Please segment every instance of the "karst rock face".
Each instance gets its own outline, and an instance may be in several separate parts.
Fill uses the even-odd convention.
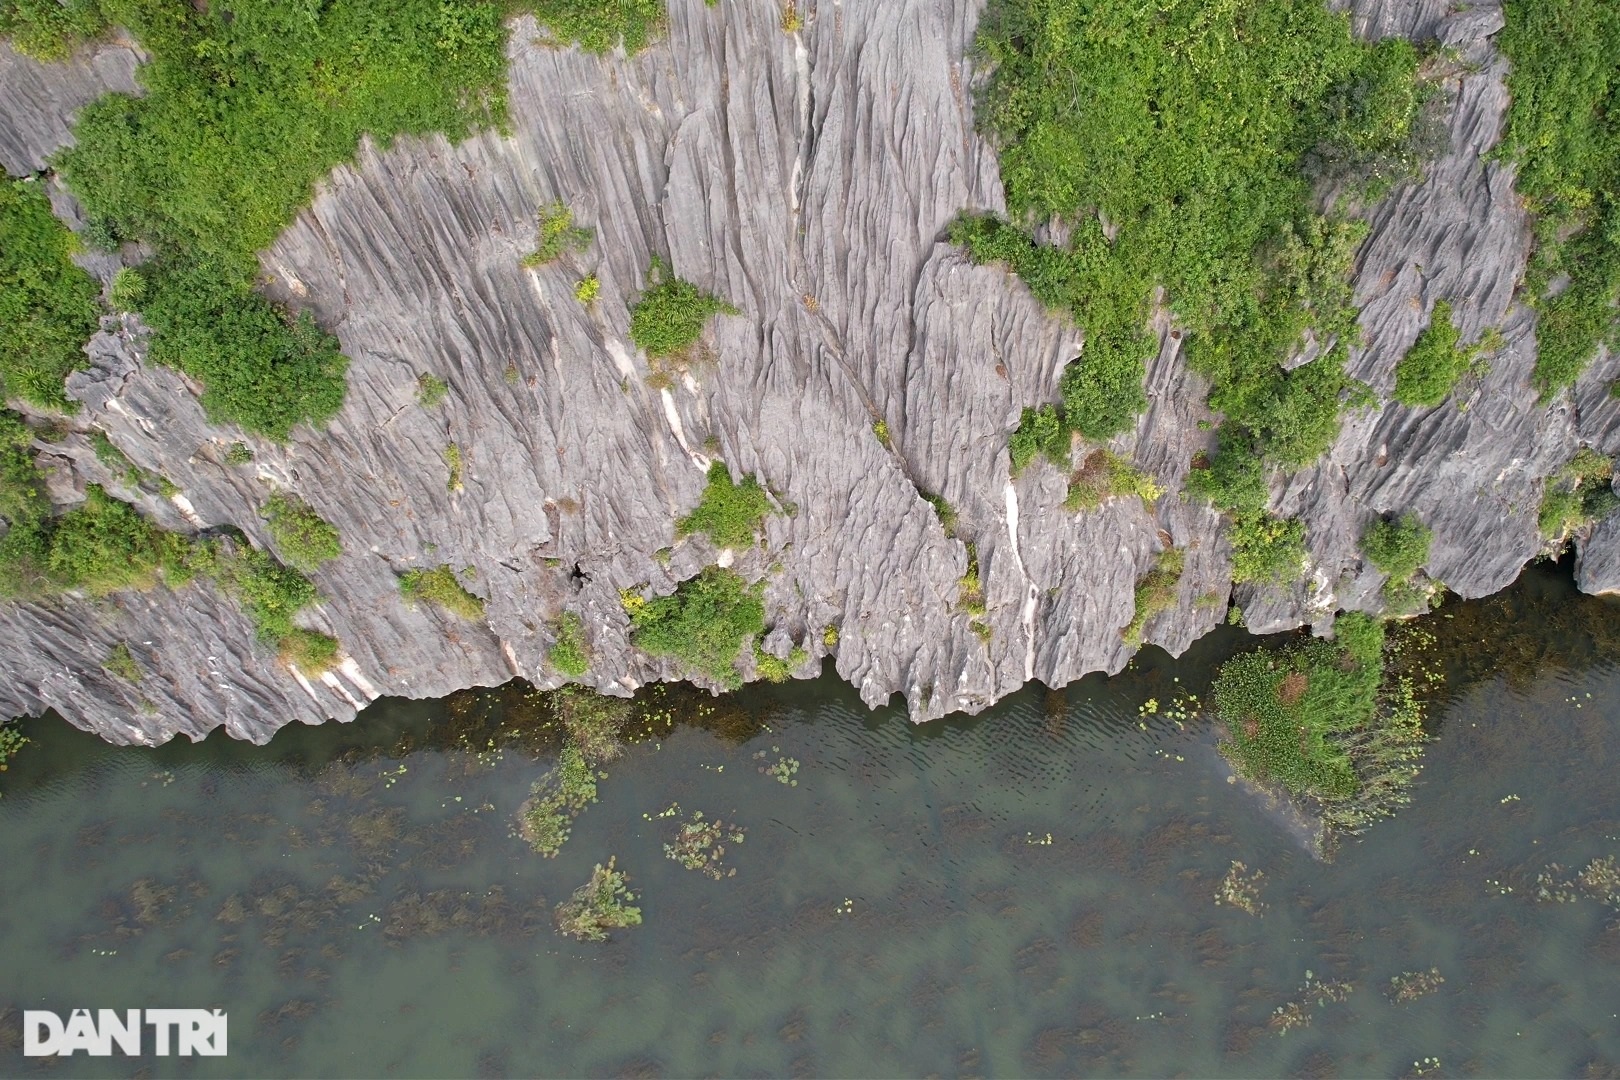
[[[509,132],[368,146],[319,184],[312,204],[261,257],[270,295],[311,310],[351,356],[347,404],[323,431],[301,428],[286,447],[254,438],[252,466],[225,461],[241,431],[208,424],[187,379],[143,362],[143,328],[108,320],[69,392],[137,465],[171,479],[183,495],[141,505],[170,528],[235,525],[265,543],[261,510],[272,489],[295,490],[341,531],[345,553],[313,575],[326,600],[303,620],[341,639],[345,662],[318,680],[281,666],[233,603],[206,584],[0,610],[0,713],[50,709],[114,742],[154,742],[215,729],[259,742],[290,721],[347,720],[376,695],[433,696],[521,676],[545,686],[559,681],[545,663],[558,613],[578,611],[594,647],[589,681],[613,694],[686,673],[632,649],[620,590],[648,585],[661,594],[716,560],[765,585],[770,653],[806,648],[805,676],[827,657],[871,706],[902,693],[916,721],[985,707],[1034,678],[1054,687],[1126,663],[1134,588],[1168,538],[1188,554],[1177,607],[1148,622],[1144,640],[1178,653],[1225,616],[1231,557],[1217,513],[1169,494],[1152,508],[1131,497],[1080,515],[1064,509],[1067,476],[1039,461],[1010,481],[1007,438],[1024,406],[1056,399],[1058,377],[1083,340],[1000,268],[974,266],[944,236],[958,212],[1004,207],[994,149],[974,131],[970,44],[981,6],[972,0],[849,0],[811,5],[800,32],[784,33],[777,4],[672,0],[666,38],[632,59],[549,49],[526,18],[511,35]],[[1381,575],[1362,564],[1356,542],[1375,514],[1414,509],[1434,528],[1431,574],[1465,597],[1501,590],[1543,546],[1535,522],[1543,484],[1583,444],[1620,452],[1615,358],[1601,355],[1571,394],[1543,407],[1531,387],[1535,318],[1515,296],[1531,243],[1509,165],[1490,159],[1507,105],[1495,2],[1452,13],[1446,0],[1362,0],[1353,6],[1358,33],[1440,39],[1468,62],[1450,85],[1449,148],[1425,178],[1364,211],[1372,227],[1357,267],[1363,334],[1350,371],[1388,397],[1395,364],[1445,298],[1466,340],[1499,325],[1508,344],[1486,374],[1439,408],[1353,411],[1321,463],[1273,486],[1273,507],[1305,518],[1312,566],[1293,590],[1241,588],[1235,599],[1256,632],[1327,622],[1336,608],[1376,608]],[[105,89],[131,89],[138,52],[114,44],[71,64],[43,66],[0,50],[0,156],[13,174],[32,171],[69,138],[72,113]],[[1114,445],[1176,492],[1196,451],[1214,445],[1204,385],[1178,358],[1178,334],[1162,319],[1160,352],[1147,371],[1148,411]],[[655,255],[741,312],[713,319],[698,363],[658,379],[628,339],[628,310]],[[675,532],[716,458],[766,484],[777,504],[758,547],[728,551]],[[439,564],[468,569],[488,620],[472,623],[400,598],[398,574]],[[585,253],[530,270],[537,209],[560,199],[596,234]],[[46,452],[53,497],[68,503],[92,481],[132,498],[76,435]],[[1607,521],[1582,545],[1578,581],[1590,591],[1620,588],[1620,522]],[[983,640],[957,602],[967,540],[976,545],[992,634]],[[148,674],[132,687],[100,667],[115,643],[126,642]],[[444,378],[451,392],[437,408],[415,403],[419,374]],[[918,491],[941,493],[959,515],[952,537]],[[602,286],[594,304],[576,301],[575,282],[594,272]],[[448,485],[450,445],[463,454],[461,489]]]

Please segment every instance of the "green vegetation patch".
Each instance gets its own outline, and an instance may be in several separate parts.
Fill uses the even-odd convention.
[[[277,642],[278,659],[284,664],[295,666],[307,676],[316,676],[328,670],[337,664],[340,653],[340,644],[336,638],[318,631],[299,628],[294,628]]]
[[[143,678],[142,670],[125,642],[118,642],[112,647],[106,660],[102,662],[102,667],[111,674],[132,684],[139,684]]]
[[[1620,9],[1609,0],[1509,0],[1504,6],[1506,25],[1496,40],[1510,62],[1507,79],[1511,102],[1501,150],[1520,165],[1516,185],[1535,213],[1536,250],[1525,287],[1538,309],[1538,354],[1534,378],[1545,399],[1572,384],[1595,355],[1599,344],[1616,342],[1616,302],[1620,295],[1620,65]],[[1550,296],[1550,285],[1563,274],[1568,276],[1568,287]]]
[[[1070,227],[1063,246],[1037,244],[1019,224],[983,216],[961,219],[951,233],[976,261],[1009,266],[1046,306],[1069,315],[1084,333],[1084,348],[1062,377],[1063,422],[1099,440],[1128,429],[1145,406],[1143,367],[1158,345],[1146,328],[1155,289],[1161,287],[1180,327],[1189,364],[1212,381],[1211,402],[1255,452],[1287,466],[1309,463],[1336,437],[1340,408],[1367,400],[1342,367],[1356,332],[1349,273],[1364,225],[1325,219],[1313,212],[1312,180],[1383,181],[1409,174],[1420,152],[1424,92],[1417,80],[1418,55],[1408,42],[1359,43],[1343,14],[1330,13],[1319,0],[1238,0],[1223,4],[1123,4],[1091,0],[994,0],[981,21],[977,48],[993,70],[977,115],[997,143],[1012,222],[1063,218]],[[1290,373],[1281,365],[1309,331],[1331,349]],[[1039,440],[1025,439],[1014,464]]]
[[[1432,539],[1432,530],[1421,521],[1416,514],[1410,512],[1395,520],[1378,519],[1363,532],[1362,546],[1368,560],[1378,569],[1388,575],[1391,584],[1398,586],[1410,580],[1428,560]]]
[[[574,678],[584,676],[590,662],[591,652],[585,633],[583,621],[577,613],[565,612],[558,616],[553,626],[554,643],[549,653],[549,661],[561,674]]]
[[[1098,449],[1090,452],[1071,476],[1064,506],[1071,510],[1096,510],[1107,500],[1135,495],[1151,506],[1165,491],[1151,476],[1138,469],[1127,460],[1105,449]]]
[[[1443,300],[1436,303],[1430,322],[1396,366],[1394,399],[1403,404],[1416,407],[1430,407],[1440,404],[1469,370],[1480,348],[1461,346],[1459,333],[1452,321],[1452,306]]]
[[[3,0],[0,4],[0,35],[19,53],[47,62],[64,60],[85,42],[98,36],[106,30],[107,24],[99,0]]]
[[[725,463],[717,460],[711,464],[705,489],[698,507],[677,522],[677,531],[682,534],[705,532],[715,544],[724,547],[739,547],[752,544],[771,509],[769,497],[753,476],[746,476],[740,484],[733,483]]]
[[[750,586],[732,570],[709,566],[696,577],[681,583],[673,594],[635,605],[631,615],[634,644],[651,655],[674,658],[687,667],[734,689],[742,684],[735,664],[744,646],[764,632],[764,608],[759,586]]]
[[[641,909],[631,906],[636,896],[627,888],[628,876],[615,869],[615,859],[610,857],[607,867],[596,865],[589,881],[574,892],[570,899],[558,905],[555,913],[558,930],[565,936],[581,940],[604,941],[608,938],[607,930],[641,925]]]
[[[662,0],[534,0],[529,6],[536,19],[551,32],[558,41],[576,43],[589,52],[606,53],[622,45],[627,53],[634,54],[646,46],[652,38],[664,28],[666,17]]]
[[[1306,557],[1304,523],[1296,518],[1283,519],[1265,512],[1246,512],[1233,514],[1228,535],[1233,549],[1233,581],[1279,584],[1297,578],[1302,571]]]
[[[630,309],[630,332],[633,342],[651,358],[658,359],[682,354],[697,342],[708,319],[717,314],[740,314],[736,308],[715,296],[702,291],[694,284],[675,276],[663,262],[655,257],[648,275],[649,285]]]
[[[419,406],[431,409],[442,403],[449,391],[448,384],[442,379],[430,373],[424,373],[418,376],[418,386],[416,399]]]
[[[538,215],[536,249],[523,259],[523,267],[534,268],[551,263],[571,251],[583,251],[594,239],[594,231],[588,228],[575,226],[571,210],[561,200],[540,208]]]
[[[597,775],[577,746],[568,745],[561,752],[556,766],[533,785],[530,798],[519,812],[521,834],[535,851],[548,858],[554,857],[569,837],[573,820],[597,799]]]
[[[589,763],[605,762],[616,758],[622,753],[624,732],[632,717],[632,703],[629,699],[604,695],[586,688],[569,686],[557,689],[553,696],[558,718],[570,742]]]
[[[791,677],[792,670],[804,664],[808,659],[808,653],[803,647],[795,646],[791,649],[789,657],[785,659],[778,658],[766,652],[756,644],[754,652],[756,674],[764,681],[776,684],[786,683]]]
[[[1012,474],[1016,476],[1038,456],[1043,456],[1055,466],[1065,469],[1069,466],[1073,439],[1070,430],[1054,406],[1047,405],[1037,409],[1024,407],[1019,427],[1009,436],[1009,451]]]
[[[484,615],[484,600],[464,589],[454,570],[446,564],[430,569],[412,569],[400,577],[399,585],[402,596],[411,601],[427,601],[453,614],[470,621],[481,620]]]
[[[282,558],[290,565],[304,571],[313,571],[326,562],[336,558],[342,553],[341,539],[337,529],[321,517],[306,501],[290,493],[278,491],[271,495],[263,512],[268,524],[268,530]]]
[[[1584,448],[1556,475],[1548,479],[1538,515],[1539,530],[1548,541],[1560,543],[1576,532],[1605,517],[1620,505],[1620,498],[1612,488],[1614,465],[1610,459],[1589,448]]]
[[[68,374],[88,362],[82,347],[98,327],[100,285],[70,260],[79,247],[77,238],[53,216],[43,183],[5,179],[0,182],[0,394],[46,408],[72,413],[78,405],[66,398],[63,383]],[[41,0],[42,4],[56,8],[55,0]]]
[[[1184,567],[1185,553],[1181,548],[1170,547],[1160,552],[1152,569],[1136,586],[1134,601],[1135,606],[1132,620],[1122,631],[1123,638],[1132,645],[1139,644],[1146,626],[1152,618],[1176,605],[1180,582]]]
[[[1260,649],[1239,655],[1222,666],[1213,689],[1214,706],[1228,733],[1220,748],[1241,775],[1264,784],[1274,784],[1312,801],[1332,829],[1357,832],[1405,801],[1424,737],[1409,683],[1385,676],[1385,633],[1382,623],[1362,614],[1344,614],[1337,620],[1335,641],[1310,640],[1280,650]]]

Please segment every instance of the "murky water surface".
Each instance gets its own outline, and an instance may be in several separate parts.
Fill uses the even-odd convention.
[[[1274,813],[1228,779],[1209,729],[1164,715],[1177,690],[1203,691],[1214,665],[1244,639],[1220,634],[1174,664],[1157,652],[1114,680],[1089,679],[1063,693],[1024,692],[979,718],[913,729],[896,710],[870,714],[834,679],[739,695],[706,717],[629,748],[555,860],[538,858],[513,833],[513,815],[552,758],[542,742],[497,735],[524,720],[519,690],[450,703],[381,702],[354,725],[288,730],[261,749],[223,739],[151,750],[113,749],[54,720],[29,722],[33,742],[0,780],[0,1008],[225,1007],[231,1019],[229,1058],[40,1062],[20,1057],[18,1012],[0,1019],[0,1071],[8,1074],[353,1075],[1168,1075],[1399,1074],[1548,1076],[1611,1075],[1620,1058],[1620,929],[1615,908],[1577,887],[1553,889],[1568,901],[1538,899],[1537,875],[1570,882],[1596,859],[1620,855],[1620,609],[1576,595],[1558,573],[1535,570],[1511,593],[1431,621],[1449,688],[1434,714],[1437,737],[1413,807],[1321,864]],[[598,946],[556,936],[550,911],[611,854],[632,875],[646,922]],[[746,828],[719,882],[664,858],[672,803]],[[1214,899],[1234,860],[1261,873],[1258,917]],[[1436,969],[1444,982],[1414,1001],[1392,1001],[1391,977]],[[793,786],[759,769],[797,759]],[[1276,1010],[1311,1022],[1279,1034]]]

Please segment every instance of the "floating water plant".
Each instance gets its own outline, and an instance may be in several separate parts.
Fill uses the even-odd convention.
[[[628,876],[616,870],[616,860],[611,856],[607,865],[597,864],[589,881],[574,892],[571,898],[557,906],[555,914],[558,931],[564,935],[581,940],[604,941],[608,940],[607,930],[641,925],[641,909],[630,905],[636,898],[627,886]]]
[[[1260,900],[1260,893],[1265,877],[1264,871],[1249,871],[1245,864],[1234,860],[1214,895],[1216,904],[1234,907],[1258,917],[1263,914],[1265,906]]]
[[[1436,992],[1445,981],[1438,968],[1432,967],[1427,971],[1405,972],[1391,978],[1388,994],[1392,1001],[1399,1003],[1406,1003]]]
[[[706,819],[701,811],[694,811],[690,820],[679,824],[673,843],[666,843],[663,848],[666,857],[678,862],[687,869],[699,871],[715,880],[735,876],[736,869],[721,866],[729,844],[742,844],[747,830],[719,819]]]
[[[596,774],[590,767],[578,747],[568,746],[560,754],[556,767],[533,785],[531,797],[519,810],[519,833],[536,851],[548,858],[554,857],[569,837],[573,820],[597,799]]]
[[[797,783],[796,775],[801,765],[798,759],[780,755],[774,764],[769,764],[769,754],[762,750],[753,755],[754,760],[762,763],[756,768],[759,773],[773,777],[781,784],[796,787]],[[779,754],[780,748],[773,745],[772,751]]]

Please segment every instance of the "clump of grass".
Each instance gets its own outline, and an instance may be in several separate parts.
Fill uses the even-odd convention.
[[[745,477],[741,484],[733,484],[726,463],[717,460],[710,466],[706,487],[699,505],[676,523],[680,534],[706,533],[714,543],[722,547],[738,547],[752,544],[771,508],[767,494],[752,476]]]
[[[1106,500],[1136,495],[1150,505],[1164,493],[1164,489],[1149,475],[1138,469],[1127,460],[1105,449],[1096,449],[1089,453],[1080,466],[1071,476],[1065,504],[1066,509],[1081,511],[1098,509]]]
[[[1181,548],[1171,547],[1159,552],[1154,567],[1138,582],[1135,592],[1135,607],[1132,620],[1122,631],[1123,638],[1132,645],[1139,644],[1147,623],[1155,616],[1175,606],[1186,553]]]
[[[1236,656],[1221,667],[1212,693],[1215,707],[1228,732],[1219,749],[1242,775],[1257,782],[1276,785],[1318,807],[1329,826],[1340,832],[1358,832],[1406,801],[1425,737],[1409,681],[1385,679],[1385,635],[1382,623],[1359,613],[1339,616],[1335,641],[1309,640],[1281,650],[1259,649]]]
[[[792,670],[804,664],[808,658],[808,653],[801,647],[796,646],[791,649],[789,657],[784,660],[766,652],[756,644],[754,651],[756,673],[762,680],[775,684],[780,684],[789,681]]]
[[[461,447],[454,442],[447,444],[444,455],[448,470],[447,487],[450,492],[457,492],[463,490],[463,457]]]
[[[597,776],[578,747],[569,745],[561,751],[556,766],[532,786],[530,798],[519,811],[519,832],[532,848],[546,858],[555,857],[569,837],[573,820],[597,799]]]
[[[609,2],[581,2],[577,0],[535,0],[529,7],[536,19],[560,42],[575,42],[590,53],[607,53],[622,45],[626,53],[633,54],[641,50],[665,25],[666,17],[661,0],[613,0]]]
[[[595,235],[593,230],[573,225],[572,211],[560,200],[538,210],[536,249],[523,259],[523,266],[531,269],[554,262],[570,251],[582,251],[590,245]]]
[[[132,684],[139,684],[143,678],[143,672],[125,642],[119,642],[112,647],[106,660],[102,662],[102,667],[111,674]]]
[[[412,569],[400,577],[399,586],[402,596],[411,601],[427,601],[453,614],[470,621],[481,620],[484,615],[484,601],[464,588],[454,571],[447,564],[428,569]]]
[[[692,283],[675,276],[661,260],[655,258],[649,271],[649,285],[630,309],[630,332],[633,342],[651,358],[660,359],[681,355],[697,342],[708,319],[717,314],[740,314],[736,308],[715,296],[704,292]]]
[[[1606,516],[1620,505],[1620,498],[1612,489],[1614,466],[1612,461],[1590,448],[1582,448],[1558,474],[1548,479],[1538,516],[1538,523],[1543,537],[1554,544],[1561,544],[1570,536]]]
[[[19,399],[43,408],[72,413],[79,407],[65,396],[65,376],[88,363],[82,348],[98,327],[100,286],[70,259],[80,246],[75,236],[52,215],[45,185],[36,182],[0,179],[0,396]],[[41,1],[40,8],[58,6]]]
[[[316,676],[337,665],[340,647],[337,639],[321,632],[295,627],[291,632],[278,642],[278,657],[283,664],[294,666],[307,676]]]
[[[626,603],[632,621],[634,645],[651,655],[674,658],[687,667],[733,689],[742,684],[735,664],[744,646],[764,632],[764,608],[758,587],[749,585],[733,571],[709,566],[697,577],[681,583],[673,594],[636,604]]]
[[[1302,571],[1306,558],[1304,523],[1296,518],[1283,519],[1264,512],[1234,514],[1228,534],[1233,550],[1232,576],[1235,582],[1254,582],[1278,584],[1297,578]]]
[[[9,761],[18,751],[30,741],[26,736],[22,735],[15,721],[0,722],[0,773],[7,770]]]
[[[271,538],[284,561],[295,568],[308,572],[313,571],[342,554],[342,543],[337,529],[323,518],[302,498],[287,492],[277,491],[271,495],[262,513],[266,520]]]
[[[1501,152],[1519,165],[1516,187],[1534,213],[1536,248],[1526,279],[1526,292],[1538,309],[1538,353],[1533,377],[1545,400],[1575,382],[1603,344],[1616,345],[1616,302],[1620,295],[1620,154],[1615,153],[1616,117],[1620,115],[1620,82],[1613,59],[1620,51],[1620,17],[1606,0],[1514,0],[1504,5],[1506,24],[1496,41],[1510,62],[1507,78],[1510,100]],[[1569,277],[1567,286],[1553,296],[1550,287],[1562,275]]]
[[[627,886],[628,876],[615,869],[615,859],[611,857],[606,867],[597,863],[589,881],[578,889],[568,901],[558,905],[556,915],[558,929],[563,935],[581,940],[604,941],[608,939],[607,930],[641,925],[642,919],[640,909],[631,905],[636,898]]]
[[[885,449],[893,449],[892,438],[886,420],[880,419],[872,423],[872,430],[874,435]]]
[[[803,19],[799,12],[794,0],[790,0],[782,7],[781,28],[785,34],[797,34],[803,27]]]
[[[957,512],[942,495],[925,492],[918,492],[921,496],[933,509],[947,537],[952,539],[955,535],[955,528],[958,518]]]
[[[600,292],[600,281],[597,275],[592,274],[578,281],[575,287],[575,296],[577,301],[583,305],[589,305],[596,300]]]
[[[117,311],[138,311],[146,296],[146,281],[137,269],[130,267],[122,267],[116,273],[109,289],[109,304]]]
[[[554,643],[549,653],[549,662],[561,673],[572,678],[583,676],[588,668],[591,654],[589,644],[585,637],[583,621],[576,612],[564,612],[558,617],[553,626]]]
[[[829,624],[824,629],[822,633],[822,639],[825,647],[830,648],[836,647],[840,639],[839,629],[834,625]]]
[[[254,454],[252,450],[245,442],[238,441],[232,443],[227,450],[225,457],[228,464],[238,466],[249,464],[254,460]]]
[[[448,394],[449,388],[445,381],[430,373],[422,373],[418,378],[418,385],[416,399],[419,406],[430,409],[435,407],[443,401]]]
[[[980,576],[980,570],[976,546],[972,541],[965,544],[968,560],[968,567],[959,582],[958,599],[957,604],[959,608],[973,616],[982,616],[986,610],[985,596]]]

